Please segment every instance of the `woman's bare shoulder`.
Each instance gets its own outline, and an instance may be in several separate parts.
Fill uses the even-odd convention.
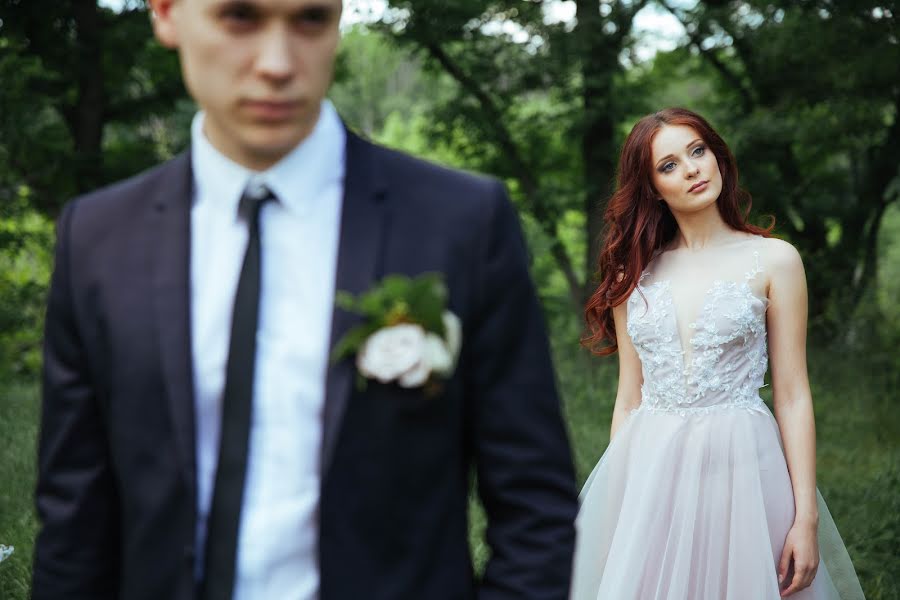
[[[774,237],[760,239],[759,247],[763,269],[775,274],[803,274],[803,266],[802,259],[798,250],[790,243],[782,239]]]

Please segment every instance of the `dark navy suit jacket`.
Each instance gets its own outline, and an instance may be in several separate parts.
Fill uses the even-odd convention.
[[[335,365],[328,371],[323,426],[319,556],[322,600],[567,599],[577,503],[571,456],[558,399],[542,315],[527,269],[526,251],[515,212],[498,181],[438,167],[374,145],[350,134],[336,288],[354,293],[367,290],[386,274],[444,273],[450,291],[449,308],[463,320],[463,343],[459,366],[438,397],[427,397],[421,390],[374,383],[359,391],[352,359]],[[69,202],[61,214],[46,325],[43,409],[36,502],[41,525],[35,548],[33,595],[39,600],[186,600],[194,596],[195,463],[190,330],[189,265],[192,177],[188,153],[148,172]],[[474,577],[467,540],[467,497],[474,471],[488,518],[486,537],[492,553],[482,578]],[[336,309],[333,320],[332,344],[357,322],[357,317]]]

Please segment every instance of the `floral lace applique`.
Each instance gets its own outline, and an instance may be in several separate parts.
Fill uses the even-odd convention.
[[[670,279],[661,279],[648,286],[642,284],[648,273],[642,274],[637,288],[628,301],[628,315],[626,327],[641,360],[644,378],[641,408],[654,411],[693,412],[707,412],[727,407],[762,409],[762,403],[757,392],[763,385],[768,363],[765,316],[768,300],[755,295],[750,284],[761,271],[758,252],[754,252],[755,264],[741,282],[718,279],[707,289],[697,320],[687,325],[692,334],[687,346],[687,357],[678,333]]]

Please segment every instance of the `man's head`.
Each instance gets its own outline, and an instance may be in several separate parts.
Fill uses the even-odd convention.
[[[330,86],[338,42],[342,0],[150,0],[156,36],[164,45],[178,50],[185,82],[188,90],[206,114],[205,133],[214,146],[236,162],[253,169],[262,170],[272,165],[289,152],[312,131],[319,116],[320,104]]]

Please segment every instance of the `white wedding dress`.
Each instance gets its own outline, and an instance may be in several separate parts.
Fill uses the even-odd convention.
[[[793,492],[775,418],[758,395],[767,369],[766,314],[768,306],[760,264],[762,238],[755,237],[714,250],[688,255],[683,250],[656,255],[627,302],[627,330],[643,366],[642,404],[626,418],[584,486],[579,517],[571,600],[780,600],[776,569],[794,514]],[[861,600],[864,595],[830,514],[819,496],[819,543],[822,558],[813,585],[790,597],[794,600]]]

